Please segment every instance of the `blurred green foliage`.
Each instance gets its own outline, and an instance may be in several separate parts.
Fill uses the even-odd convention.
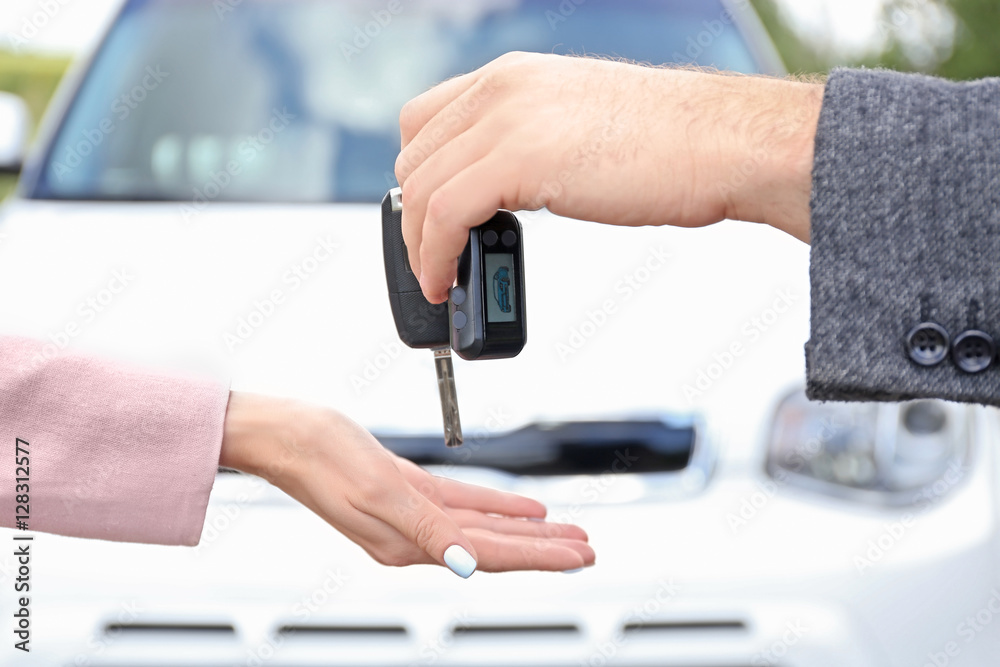
[[[884,67],[904,71],[919,71],[958,80],[964,80],[1000,75],[1000,4],[994,0],[884,0],[872,52],[859,55],[842,54],[822,41],[799,34],[780,9],[781,3],[795,0],[752,0],[790,72],[826,72],[834,66],[853,66]]]
[[[58,57],[16,54],[0,49],[0,90],[17,94],[25,100],[31,112],[36,128],[47,105],[70,62],[69,57]],[[16,184],[16,177],[8,175],[0,175],[0,199],[6,197]]]

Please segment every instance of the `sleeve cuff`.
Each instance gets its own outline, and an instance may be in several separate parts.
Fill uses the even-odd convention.
[[[81,356],[61,355],[47,358],[40,342],[0,337],[3,374],[0,378],[0,447],[11,451],[0,458],[0,523],[10,526],[15,511],[15,472],[13,450],[16,437],[30,442],[30,529],[78,537],[172,545],[198,544],[218,464],[229,388],[216,382],[171,376]]]
[[[835,70],[828,81],[816,139],[812,201],[811,296],[811,334],[806,350],[808,396],[820,400],[899,400],[927,397],[1000,405],[1000,368],[992,341],[1000,341],[1000,95],[1000,79],[955,83],[929,77],[870,70]]]

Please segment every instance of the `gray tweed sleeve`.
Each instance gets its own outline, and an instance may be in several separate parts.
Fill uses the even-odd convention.
[[[922,397],[1000,405],[1000,367],[995,350],[1000,344],[1000,78],[959,84],[929,77],[875,70],[834,70],[827,84],[815,145],[812,203],[811,292],[811,335],[806,347],[807,395],[819,400],[899,400]]]

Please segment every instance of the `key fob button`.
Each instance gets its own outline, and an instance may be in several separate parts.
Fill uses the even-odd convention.
[[[498,239],[498,234],[492,230],[488,230],[483,233],[482,237],[482,241],[485,246],[492,246],[496,244]]]
[[[466,292],[463,288],[459,287],[453,287],[450,294],[452,302],[455,306],[461,306],[465,301],[467,296]]]
[[[509,247],[514,246],[517,242],[517,235],[513,230],[507,230],[502,234],[501,238],[503,245]]]
[[[456,311],[453,316],[452,320],[454,328],[457,330],[461,330],[466,326],[467,322],[467,317],[465,313],[461,311]]]

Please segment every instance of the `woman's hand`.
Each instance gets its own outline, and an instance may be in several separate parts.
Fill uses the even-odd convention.
[[[219,464],[263,477],[312,510],[382,564],[399,566],[422,563],[444,564],[461,576],[469,577],[475,569],[497,572],[515,570],[572,570],[594,564],[595,555],[583,530],[575,526],[542,522],[547,511],[540,503],[523,497],[436,477],[385,449],[365,430],[340,413],[295,402],[233,392],[230,397]]]
[[[443,302],[456,276],[457,259],[468,240],[468,229],[489,219],[499,207],[514,210],[547,208],[558,215],[612,224],[702,226],[728,218],[767,223],[808,241],[813,146],[824,86],[776,79],[647,67],[595,59],[512,52],[471,73],[451,79],[409,102],[400,113],[402,148],[394,169],[403,191],[403,230],[411,264],[429,301]]]

